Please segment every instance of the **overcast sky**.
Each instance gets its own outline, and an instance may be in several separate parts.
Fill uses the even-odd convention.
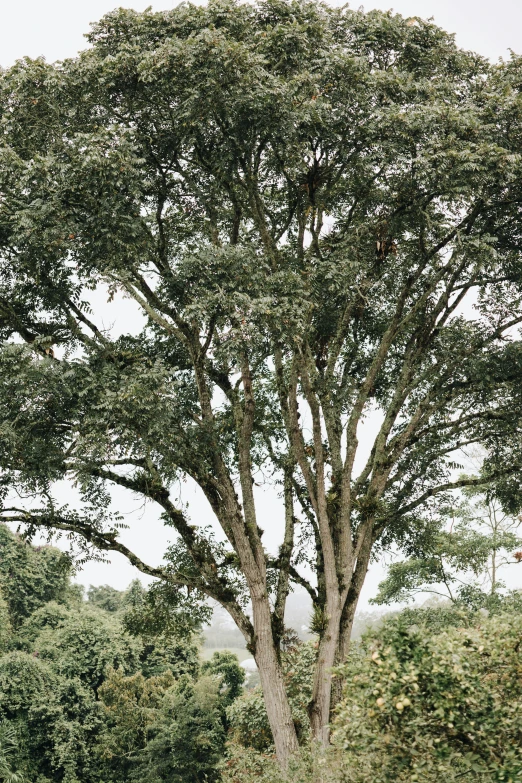
[[[73,56],[86,45],[83,35],[88,31],[90,22],[95,21],[118,5],[114,0],[3,0],[0,9],[0,66],[7,67],[19,58],[43,56],[50,62]],[[379,1],[360,4],[367,10],[378,8],[384,10],[391,9],[405,16],[434,17],[435,22],[456,35],[457,43],[464,48],[475,50],[493,60],[509,56],[509,49],[522,54],[522,0],[397,0],[393,2]],[[131,525],[131,530],[124,534],[125,543],[137,549],[143,559],[155,565],[160,561],[168,541],[168,533],[158,521],[156,512],[151,508],[139,508],[136,502],[123,493],[115,494],[116,501]],[[78,577],[83,584],[98,584],[109,583],[119,588],[124,588],[137,573],[121,556],[111,556],[111,565],[89,564]],[[203,522],[210,517],[209,510],[193,488],[186,486],[183,495],[195,522]],[[360,605],[365,608],[383,573],[381,567],[372,566]],[[119,4],[140,11],[151,5],[155,11],[172,9],[177,3],[172,0],[159,0],[155,2],[124,2]],[[261,502],[264,517],[272,519],[281,515],[277,497],[272,493],[266,493]],[[74,496],[65,489],[62,498],[74,502]],[[360,3],[352,3],[350,7],[358,7]]]
[[[119,4],[110,0],[2,0],[0,15],[0,65],[7,66],[22,56],[34,57],[42,55],[51,61],[72,56],[85,45],[83,34],[88,31],[89,23],[96,20]],[[352,8],[361,5],[367,10],[377,8],[386,10],[391,8],[405,16],[434,17],[436,23],[448,30],[455,33],[460,46],[475,50],[493,59],[508,56],[509,48],[522,54],[522,0],[396,0],[392,2],[378,2],[352,3]],[[177,4],[172,0],[158,0],[152,3],[136,1],[121,4],[141,11],[151,4],[154,10],[164,10],[172,8]]]

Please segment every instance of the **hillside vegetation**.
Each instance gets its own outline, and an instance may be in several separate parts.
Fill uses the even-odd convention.
[[[208,662],[200,662],[199,637],[193,632],[180,637],[162,633],[151,635],[132,633],[127,629],[135,623],[146,592],[137,581],[122,593],[109,587],[91,588],[85,601],[80,587],[71,583],[71,563],[65,555],[51,547],[31,547],[0,524],[0,781],[35,783],[117,783],[125,781],[188,783],[218,780],[217,766],[224,753],[228,723],[225,710],[241,692],[244,674],[234,655],[217,651]]]
[[[86,595],[71,580],[71,562],[56,548],[31,546],[0,524],[0,780],[9,783],[219,783],[278,783],[282,780],[260,686],[243,691],[244,673],[233,653],[209,650],[202,663],[199,633],[146,635],[139,613],[149,613],[146,590],[136,581],[124,592],[107,586],[90,588]],[[335,674],[344,682],[344,693],[333,723],[333,744],[326,752],[311,744],[308,711],[317,641],[303,641],[287,630],[281,664],[300,747],[287,772],[291,783],[364,783],[461,781],[512,783],[522,780],[522,599],[517,592],[499,597],[491,610],[447,604],[389,614],[354,642],[348,660]]]

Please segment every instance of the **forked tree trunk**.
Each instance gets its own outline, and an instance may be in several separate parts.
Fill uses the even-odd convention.
[[[259,671],[264,700],[268,718],[273,737],[278,760],[283,768],[287,768],[290,757],[298,751],[298,741],[286,690],[282,671],[278,658],[272,632],[270,608],[266,595],[252,601],[253,619],[255,635],[255,658]]]

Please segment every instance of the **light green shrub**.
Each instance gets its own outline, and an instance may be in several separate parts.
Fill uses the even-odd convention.
[[[345,679],[344,700],[339,709],[334,728],[334,739],[344,751],[344,763],[353,770],[369,765],[371,771],[370,778],[374,782],[403,781],[424,783],[447,782],[467,779],[487,783],[514,783],[522,780],[522,616],[509,613],[491,617],[479,613],[473,625],[457,627],[453,625],[437,633],[430,632],[427,625],[411,624],[411,615],[400,615],[384,625],[376,638],[363,649],[355,649],[339,672]]]

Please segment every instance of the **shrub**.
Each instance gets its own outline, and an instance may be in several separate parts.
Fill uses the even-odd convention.
[[[522,616],[507,613],[492,617],[483,612],[476,615],[474,624],[449,625],[442,631],[433,633],[427,624],[411,623],[411,614],[404,613],[385,623],[376,637],[351,653],[348,662],[338,671],[345,679],[344,700],[340,706],[335,723],[335,739],[345,751],[345,763],[353,768],[369,765],[373,782],[408,781],[431,782],[461,780],[467,776],[475,781],[511,783],[522,780]]]

